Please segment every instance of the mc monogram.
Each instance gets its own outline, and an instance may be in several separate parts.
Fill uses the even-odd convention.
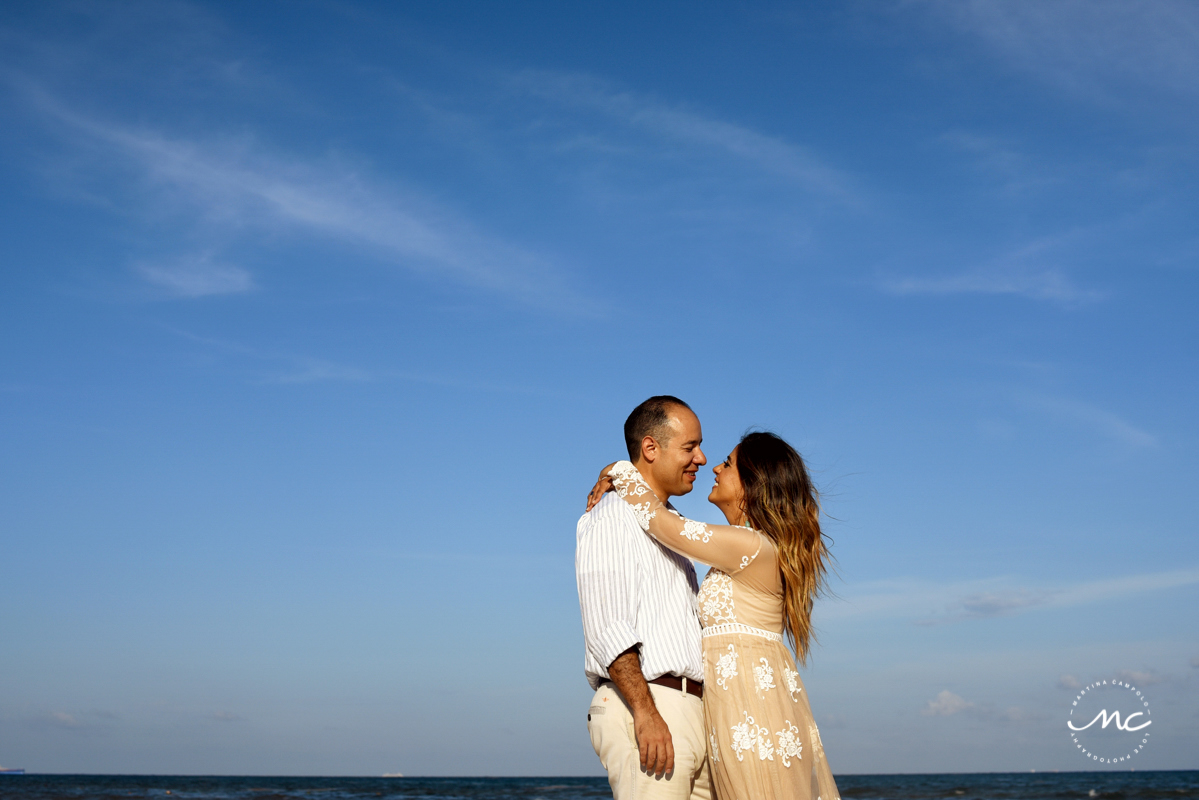
[[[1094,763],[1117,764],[1130,760],[1148,745],[1150,733],[1147,729],[1152,723],[1149,703],[1141,690],[1121,679],[1096,681],[1083,688],[1074,699],[1067,722],[1073,744],[1083,756]],[[1136,710],[1121,712],[1120,707],[1127,709],[1130,702]]]
[[[1092,721],[1080,727],[1076,727],[1072,721],[1068,721],[1068,727],[1072,730],[1078,731],[1085,730],[1102,718],[1102,728],[1106,728],[1114,719],[1116,729],[1132,732],[1138,731],[1153,723],[1150,719],[1137,726],[1131,726],[1132,718],[1142,716],[1142,712],[1136,712],[1128,715],[1122,724],[1120,717],[1120,712],[1117,710],[1108,715],[1106,709],[1102,709]]]

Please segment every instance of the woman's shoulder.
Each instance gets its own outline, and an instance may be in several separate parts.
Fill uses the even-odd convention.
[[[754,554],[743,556],[739,569],[730,575],[738,584],[760,595],[771,597],[781,596],[782,588],[779,570],[779,550],[771,538],[761,532],[751,528],[745,528],[757,535]]]
[[[772,539],[764,533],[756,529],[749,526],[736,526],[753,534],[756,540],[755,545],[755,554],[752,560],[755,561],[762,558],[777,560],[778,556],[778,548]]]

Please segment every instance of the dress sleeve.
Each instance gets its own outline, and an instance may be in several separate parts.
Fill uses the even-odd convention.
[[[612,480],[616,494],[629,504],[643,529],[669,549],[730,574],[736,574],[754,562],[762,548],[763,537],[751,528],[727,525],[711,525],[684,518],[657,498],[632,462],[619,461],[607,473]]]

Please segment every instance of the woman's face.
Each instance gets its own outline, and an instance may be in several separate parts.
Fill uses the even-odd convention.
[[[722,509],[730,520],[736,518],[738,524],[743,514],[743,489],[736,466],[737,449],[735,448],[724,461],[713,468],[715,484],[709,495],[708,500]]]

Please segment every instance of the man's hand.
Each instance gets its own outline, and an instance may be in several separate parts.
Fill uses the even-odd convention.
[[[671,734],[667,725],[654,706],[646,711],[634,714],[634,731],[639,750],[641,765],[644,772],[654,774],[658,777],[673,773],[675,756]]]
[[[657,709],[641,669],[638,648],[631,648],[616,658],[608,668],[609,676],[629,705],[634,717],[634,732],[639,750],[641,766],[646,773],[659,777],[673,773],[675,756],[670,731]]]
[[[613,484],[608,475],[609,470],[618,462],[614,462],[601,470],[600,475],[595,485],[588,494],[586,509],[589,512],[599,501],[605,493],[613,490]]]

